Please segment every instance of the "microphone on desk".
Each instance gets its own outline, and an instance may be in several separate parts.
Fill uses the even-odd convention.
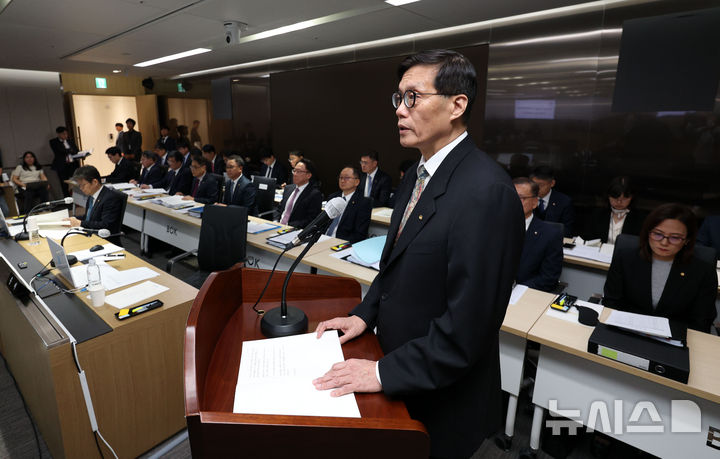
[[[73,197],[67,197],[60,200],[50,201],[38,204],[31,209],[25,216],[23,220],[23,231],[15,236],[15,241],[28,240],[29,236],[27,230],[27,223],[28,217],[32,215],[34,211],[41,208],[52,207],[56,205],[73,204]]]
[[[317,232],[323,233],[334,218],[338,218],[343,212],[348,203],[341,197],[337,197],[327,201],[327,202],[323,211],[293,239],[288,248],[292,248],[298,246],[311,236]]]
[[[84,229],[88,234],[89,232],[88,236],[96,233],[99,237],[107,239],[107,238],[112,237],[119,236],[123,236],[126,234],[125,233],[121,231],[117,233],[111,233],[110,230],[106,229],[102,228],[104,229]]]

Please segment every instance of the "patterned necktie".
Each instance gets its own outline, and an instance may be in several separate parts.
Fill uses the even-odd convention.
[[[192,190],[191,195],[193,198],[195,197],[199,186],[200,180],[196,179],[194,179],[194,182]]]
[[[409,217],[417,203],[424,188],[425,181],[430,176],[423,165],[420,165],[418,169],[419,173],[410,199],[405,209],[395,241],[397,242]]]
[[[270,166],[267,170],[266,175],[267,178],[270,178],[272,173],[272,168],[274,167]]]
[[[93,196],[89,196],[87,200],[86,207],[86,211],[85,220],[89,220],[94,202],[94,200]]]
[[[539,203],[538,207],[540,215],[544,215],[545,213],[545,203],[544,199],[539,199]]]
[[[342,217],[342,214],[337,217],[333,219],[327,231],[326,230],[326,235],[333,237],[335,236],[335,231]],[[342,196],[343,200],[347,201],[346,197]]]
[[[289,219],[292,212],[295,201],[299,193],[299,189],[300,188],[296,187],[286,206],[285,211],[281,220],[282,225],[288,225]]]
[[[370,175],[367,175],[366,180],[365,198],[366,197],[370,197],[370,195],[372,187],[372,179]]]

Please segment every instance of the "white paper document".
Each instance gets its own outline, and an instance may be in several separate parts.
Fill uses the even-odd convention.
[[[150,281],[147,281],[142,283],[117,292],[110,295],[106,296],[105,302],[110,305],[119,309],[125,308],[152,297],[154,297],[170,288]]]
[[[625,312],[621,311],[613,310],[605,321],[605,325],[612,325],[621,328],[663,338],[671,338],[672,336],[668,319],[664,317],[659,317]]]
[[[315,333],[253,341],[244,341],[235,395],[233,413],[315,416],[350,417],[360,418],[360,414],[354,394],[348,394],[341,397],[330,397],[331,390],[318,391],[311,382],[326,373],[333,364],[344,360],[337,332],[329,329],[323,335],[321,339],[317,339]]]
[[[137,188],[137,184],[125,183],[117,183],[113,184],[106,184],[107,187],[112,188],[116,190],[125,190],[130,189]]]
[[[302,230],[297,230],[268,238],[267,243],[274,246],[278,247],[283,248],[293,240]],[[317,242],[320,242],[330,239],[330,236],[322,234]],[[306,244],[306,242],[300,245]]]
[[[393,209],[387,208],[388,209],[383,209],[375,211],[375,216],[380,217],[388,217],[388,218],[392,216]]]
[[[275,224],[267,223],[261,223],[249,221],[247,225],[247,233],[252,234],[256,234],[274,229],[281,227]]]
[[[175,209],[178,209],[188,207],[197,206],[196,202],[187,200],[183,200],[183,196],[179,196],[170,196],[161,198],[153,199],[152,202],[158,204]]]
[[[97,264],[100,268],[101,281],[106,291],[110,291],[119,288],[160,275],[148,267],[141,267],[129,269],[121,271],[114,268],[103,261],[98,260]],[[70,268],[72,274],[75,287],[81,287],[87,285],[87,265],[81,265]]]
[[[598,261],[609,264],[612,260],[612,253],[606,253],[601,251],[599,247],[591,247],[583,245],[576,245],[573,249],[564,248],[563,250],[564,254],[577,257],[582,258]]]
[[[510,306],[516,304],[528,289],[529,287],[525,285],[521,284],[516,284],[513,289],[511,295],[509,302]]]

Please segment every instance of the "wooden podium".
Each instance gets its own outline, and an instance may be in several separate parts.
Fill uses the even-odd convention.
[[[237,456],[272,458],[300,457],[333,458],[399,458],[404,457],[423,458],[429,455],[429,438],[422,423],[410,418],[403,402],[391,400],[383,394],[355,394],[362,418],[264,415],[233,413],[233,405],[243,341],[265,338],[260,331],[260,317],[251,309],[268,279],[269,271],[243,268],[238,265],[226,271],[212,273],[196,297],[189,315],[185,338],[184,361],[185,409],[192,455],[196,458]],[[354,279],[294,273],[287,289],[288,303],[304,310],[309,319],[309,331],[314,330],[320,321],[347,314],[360,300],[360,286]],[[383,354],[374,335],[367,333],[343,345],[344,358],[379,359]],[[267,310],[279,306],[285,272],[276,272],[258,308]]]

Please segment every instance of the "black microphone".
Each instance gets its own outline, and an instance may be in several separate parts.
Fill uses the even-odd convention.
[[[319,231],[322,232],[329,224],[333,219],[339,217],[343,212],[348,203],[341,197],[336,197],[327,202],[323,211],[309,224],[298,234],[288,246],[288,248],[292,248],[298,246],[311,235]]]
[[[27,220],[29,216],[31,216],[34,211],[40,208],[51,207],[58,205],[69,204],[73,204],[73,197],[67,197],[60,200],[44,202],[39,204],[35,206],[28,212],[23,220],[23,231],[15,236],[16,241],[24,240],[28,240],[29,236],[27,230]]]

